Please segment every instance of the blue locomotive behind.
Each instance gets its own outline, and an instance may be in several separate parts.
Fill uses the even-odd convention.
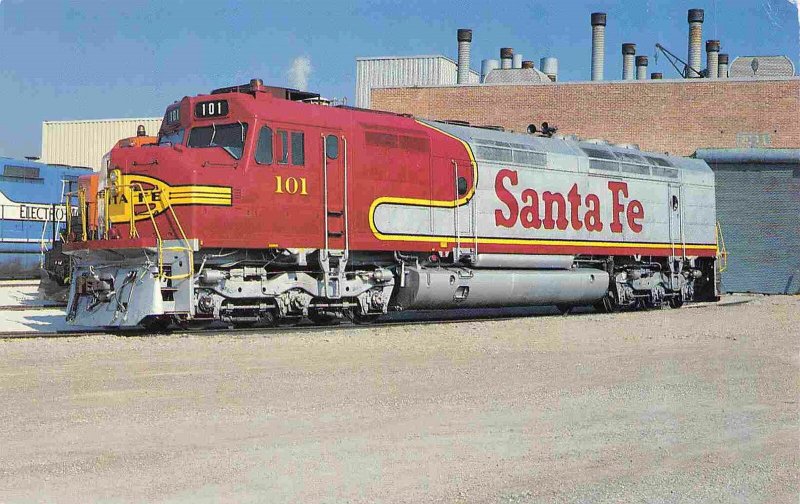
[[[65,223],[65,207],[61,205],[64,195],[76,189],[78,177],[92,172],[91,168],[44,164],[32,161],[0,157],[0,279],[38,278],[42,252],[50,248],[58,233],[59,228]]]

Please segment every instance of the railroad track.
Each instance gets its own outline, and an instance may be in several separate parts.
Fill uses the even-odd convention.
[[[344,321],[338,324],[324,325],[315,325],[309,322],[291,325],[267,326],[243,328],[219,327],[195,328],[178,328],[157,332],[141,329],[112,331],[100,329],[57,331],[46,332],[42,331],[0,331],[0,339],[46,339],[80,337],[92,335],[110,335],[122,337],[150,337],[164,335],[191,335],[210,336],[283,333],[287,331],[300,330],[310,332],[348,330],[366,330],[377,327],[385,327],[406,325],[419,326],[447,323],[461,324],[488,321],[500,321],[541,316],[558,316],[553,310],[530,308],[505,308],[460,316],[450,313],[446,316],[431,316],[434,312],[414,312],[412,316],[417,318],[408,318],[405,314],[363,325]],[[684,307],[693,309],[715,307],[724,308],[749,303],[753,299],[736,299],[721,303],[707,302],[690,304]],[[589,308],[565,315],[570,317],[598,315],[593,309]],[[505,311],[520,312],[516,313],[497,315]]]
[[[61,309],[66,308],[67,304],[51,304],[49,305],[0,305],[0,312],[5,311],[33,311],[53,309]]]
[[[45,339],[79,337],[94,335],[110,335],[122,337],[144,337],[178,335],[186,336],[190,335],[215,336],[234,334],[263,334],[278,333],[296,330],[312,332],[338,330],[367,330],[371,328],[404,325],[424,325],[446,323],[465,323],[492,320],[508,320],[527,317],[531,315],[501,316],[477,316],[465,318],[442,318],[419,320],[393,320],[379,321],[368,324],[356,324],[349,322],[342,322],[338,324],[322,325],[315,325],[311,323],[303,323],[294,325],[239,328],[212,327],[206,328],[178,328],[157,332],[141,329],[114,331],[99,329],[92,329],[81,331],[60,331],[48,332],[36,331],[0,332],[0,339]]]

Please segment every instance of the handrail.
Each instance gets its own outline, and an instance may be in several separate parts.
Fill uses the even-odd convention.
[[[81,234],[82,236],[82,241],[88,241],[88,230],[86,210],[86,192],[85,188],[78,188],[78,195],[79,215],[81,220],[82,230]]]
[[[181,237],[185,244],[185,249],[188,256],[188,273],[177,275],[164,276],[164,278],[177,280],[180,279],[191,278],[194,274],[194,267],[193,250],[172,205],[167,205],[171,213],[180,233]],[[163,250],[182,250],[182,247],[168,247],[162,249],[160,257],[160,268],[163,263]]]
[[[66,230],[66,237],[69,237],[71,233],[71,194],[73,194],[69,192],[64,195],[66,197],[64,201],[65,210]]]
[[[147,210],[147,217],[150,221],[155,234],[158,257],[159,278],[163,280],[175,280],[189,278],[194,275],[193,249],[173,207],[164,201],[165,195],[160,193],[158,202],[166,209],[168,208],[174,220],[184,246],[173,246],[165,247],[163,238],[155,218],[156,216],[153,210],[154,203],[147,202],[143,197],[144,205]],[[113,185],[115,189],[121,191],[129,190],[131,194],[128,199],[129,215],[129,238],[135,238],[140,237],[136,225],[136,217],[135,208],[137,204],[136,193],[145,194],[145,190],[141,183],[133,182],[128,184]],[[167,275],[164,271],[164,251],[187,251],[189,271],[183,274],[175,275]],[[111,226],[110,209],[110,192],[107,188],[102,190],[102,199],[104,205],[104,227],[102,237],[107,240]],[[85,242],[87,238],[87,217],[85,210],[80,213],[83,227],[82,237]],[[77,193],[65,193],[66,216],[71,216],[71,197]],[[85,207],[85,192],[78,191],[78,195],[80,207]],[[72,232],[71,218],[67,217],[67,235]],[[98,193],[98,202],[101,200]]]
[[[721,228],[720,222],[718,220],[716,223],[716,229],[718,252],[718,257],[720,260],[720,266],[719,271],[720,273],[724,272],[727,268],[728,262],[728,254],[725,243],[723,234]]]
[[[177,280],[190,278],[194,275],[193,251],[188,239],[172,206],[164,203],[164,195],[162,192],[159,196],[159,201],[165,208],[169,208],[171,214],[180,233],[180,235],[185,244],[185,247],[170,246],[164,248],[162,236],[155,220],[155,216],[149,202],[144,203],[147,209],[149,218],[152,224],[157,240],[159,278],[163,280]],[[164,251],[179,251],[186,250],[188,257],[188,266],[189,270],[187,273],[176,275],[166,275],[164,272]],[[132,233],[138,233],[135,229],[135,216],[134,212],[135,202],[133,195],[130,199],[131,211],[131,221]],[[128,186],[143,194],[145,191],[140,183],[131,183]]]
[[[454,208],[455,246],[453,254],[453,262],[456,263],[459,261],[461,253],[460,227],[459,222],[459,207],[457,203],[452,207]],[[451,160],[454,170],[454,182],[455,196],[454,201],[458,201],[459,197],[458,178],[458,163],[455,159]]]

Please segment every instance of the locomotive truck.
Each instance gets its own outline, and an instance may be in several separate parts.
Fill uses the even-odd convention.
[[[680,305],[688,301],[717,299],[714,175],[704,161],[641,151],[634,147],[568,137],[546,137],[327,104],[315,94],[266,85],[257,80],[182,99],[168,106],[155,144],[133,149],[114,147],[100,173],[98,233],[64,244],[73,261],[67,319],[80,326],[157,326],[221,321],[238,326],[298,321],[306,317],[319,324],[345,318],[368,322],[390,311],[547,305],[562,309],[591,304],[601,311]]]

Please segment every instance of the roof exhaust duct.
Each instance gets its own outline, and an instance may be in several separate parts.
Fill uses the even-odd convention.
[[[647,74],[648,60],[647,56],[635,56],[636,72],[636,80],[647,80]]]
[[[663,74],[660,72],[654,72],[652,73],[651,74],[651,80],[662,80],[663,78]]]
[[[604,64],[605,42],[605,33],[607,18],[607,13],[597,12],[591,14],[592,36],[591,74],[591,81],[602,81],[604,78]]]
[[[725,53],[719,54],[718,59],[718,79],[727,79],[729,76],[729,55]]]
[[[622,43],[623,67],[623,80],[634,80],[634,66],[636,50],[636,45],[632,43]]]
[[[485,82],[487,76],[494,70],[498,69],[500,66],[500,62],[496,59],[484,59],[481,63],[481,75],[480,79],[481,83]]]
[[[688,9],[689,36],[688,57],[687,59],[689,68],[686,69],[686,78],[697,78],[702,77],[698,72],[702,65],[702,27],[704,20],[704,9]]]
[[[512,68],[517,69],[523,68],[522,67],[523,55],[518,53],[515,53],[512,58]]]
[[[466,84],[469,82],[470,70],[470,55],[472,36],[472,29],[458,29],[457,33],[458,47],[458,56],[457,79],[457,84]]]
[[[706,76],[710,79],[717,79],[719,71],[719,62],[720,40],[706,40],[707,65]]]
[[[551,81],[556,82],[558,75],[558,59],[554,57],[545,57],[540,59],[540,67],[541,71],[549,77]]]
[[[527,60],[523,60],[522,63],[521,68],[526,69],[535,69],[535,64],[533,61]]]
[[[500,51],[501,65],[501,69],[511,69],[512,65],[513,53],[514,53],[513,48],[501,48]]]

